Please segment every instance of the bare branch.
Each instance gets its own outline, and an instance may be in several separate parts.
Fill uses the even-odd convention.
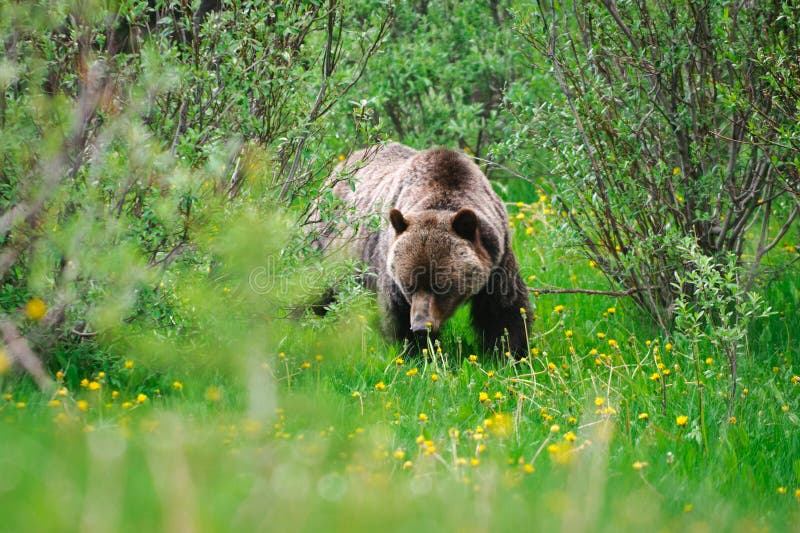
[[[5,316],[0,317],[0,332],[9,354],[14,362],[18,364],[33,378],[40,390],[44,392],[51,392],[55,387],[55,383],[45,370],[40,358],[33,352],[27,340],[21,333],[13,321]]]

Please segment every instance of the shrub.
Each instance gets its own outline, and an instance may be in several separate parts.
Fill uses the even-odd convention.
[[[550,147],[554,162],[556,200],[575,242],[613,282],[621,285],[667,330],[677,293],[672,279],[683,271],[685,260],[673,243],[689,235],[703,253],[723,264],[726,254],[734,254],[743,270],[738,282],[748,289],[765,274],[764,257],[778,246],[798,216],[800,137],[798,95],[794,82],[800,73],[796,58],[800,52],[798,8],[784,3],[766,2],[739,5],[723,1],[625,2],[586,0],[558,3],[543,1],[520,18],[520,31],[536,51],[547,60],[564,99],[519,111],[534,143]]]

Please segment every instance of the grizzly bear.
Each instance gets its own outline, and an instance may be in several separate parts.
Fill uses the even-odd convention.
[[[510,244],[507,210],[478,166],[462,153],[442,148],[420,151],[395,143],[356,152],[336,168],[331,183],[333,192],[361,223],[348,222],[344,212],[336,214],[333,222],[326,225],[319,221],[317,246],[325,249],[335,242],[346,245],[354,257],[362,261],[367,268],[361,283],[376,292],[382,313],[382,326],[386,335],[398,339],[421,340],[430,333],[434,338],[444,322],[463,304],[471,300],[471,320],[486,348],[499,347],[507,331],[507,349],[519,357],[527,353],[527,321],[522,310],[529,308],[529,295]],[[363,223],[364,217],[381,215],[380,224]]]

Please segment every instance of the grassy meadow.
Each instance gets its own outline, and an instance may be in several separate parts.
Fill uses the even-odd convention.
[[[669,530],[792,531],[800,513],[800,385],[797,373],[797,281],[788,276],[769,288],[775,314],[753,325],[739,373],[739,391],[729,405],[730,370],[720,353],[709,347],[692,356],[688,348],[658,334],[642,314],[623,300],[588,295],[540,295],[526,313],[533,321],[530,358],[517,361],[473,350],[465,311],[453,319],[429,358],[405,357],[378,335],[370,315],[346,313],[329,323],[310,325],[315,335],[263,347],[263,356],[244,357],[245,367],[219,374],[211,366],[192,371],[176,361],[152,366],[133,352],[92,374],[72,373],[67,358],[54,395],[38,393],[30,382],[6,377],[0,414],[3,530],[304,530],[481,531],[525,528],[570,531]],[[510,206],[516,248],[531,284],[585,285],[602,280],[591,264],[548,247],[548,226],[559,216],[542,200]]]

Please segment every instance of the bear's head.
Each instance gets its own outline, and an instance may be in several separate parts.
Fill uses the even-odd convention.
[[[428,210],[404,215],[397,209],[391,209],[389,216],[395,235],[394,240],[390,248],[387,262],[390,275],[410,306],[410,321],[412,334],[421,335],[430,327],[432,333],[437,333],[441,325],[454,314],[457,308],[485,287],[492,269],[492,260],[480,240],[480,221],[474,210],[463,208],[456,212]]]

